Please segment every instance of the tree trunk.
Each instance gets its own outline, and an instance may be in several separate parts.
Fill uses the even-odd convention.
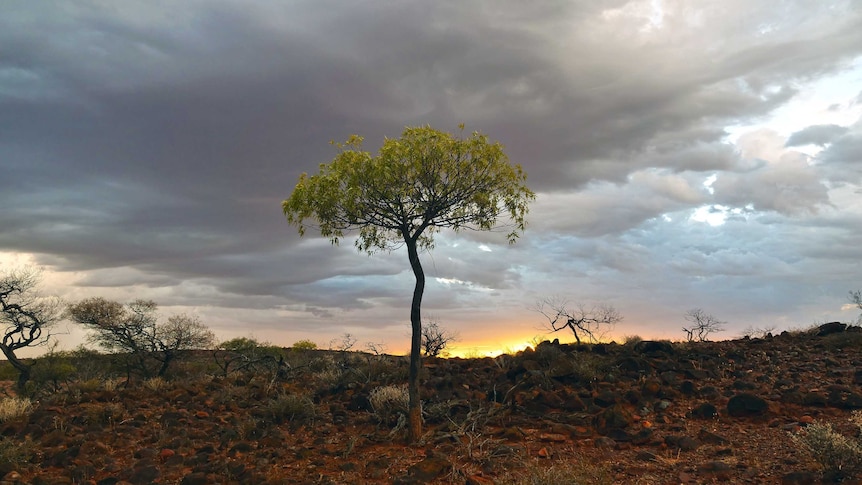
[[[405,235],[405,242],[407,246],[410,263],[416,279],[410,313],[412,333],[408,385],[409,400],[408,421],[408,438],[410,442],[416,442],[422,436],[422,427],[421,404],[419,393],[419,379],[421,368],[421,314],[420,310],[425,284],[425,276],[419,258],[416,240],[410,238]]]
[[[17,391],[20,393],[24,392],[26,384],[29,380],[31,375],[31,365],[26,364],[17,357],[13,349],[5,345],[0,345],[0,348],[10,364],[20,373],[16,384]]]

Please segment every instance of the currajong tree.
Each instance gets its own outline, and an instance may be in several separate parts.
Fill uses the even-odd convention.
[[[304,235],[308,226],[314,226],[334,244],[338,244],[348,231],[357,230],[356,248],[370,254],[378,250],[393,250],[405,245],[415,282],[410,314],[411,328],[411,346],[408,384],[409,400],[408,431],[410,440],[416,441],[422,433],[421,406],[419,396],[419,375],[421,367],[421,303],[426,282],[418,252],[433,248],[435,233],[445,228],[455,230],[492,230],[502,216],[509,219],[508,241],[513,244],[525,228],[528,203],[536,197],[525,185],[526,177],[520,166],[510,164],[501,145],[476,132],[467,137],[463,136],[464,125],[460,125],[461,137],[426,126],[406,128],[399,139],[386,139],[376,156],[361,149],[362,137],[353,135],[344,143],[336,144],[340,151],[330,163],[321,165],[318,175],[302,174],[291,196],[281,204],[289,223],[297,226],[300,235]]]

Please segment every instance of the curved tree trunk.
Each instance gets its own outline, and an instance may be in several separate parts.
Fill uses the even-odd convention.
[[[31,375],[31,365],[24,362],[17,357],[14,350],[8,346],[0,344],[0,348],[10,364],[17,370],[19,374],[16,386],[18,392],[24,392],[26,384],[29,380]]]
[[[415,442],[422,436],[422,427],[421,404],[419,393],[419,377],[421,369],[421,315],[420,310],[425,284],[425,276],[419,258],[416,240],[405,236],[405,241],[408,251],[409,260],[416,279],[410,314],[412,333],[408,385],[409,400],[408,421],[408,438],[410,442]]]

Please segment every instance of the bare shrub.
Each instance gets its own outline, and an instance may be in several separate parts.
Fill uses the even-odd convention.
[[[723,331],[726,322],[721,321],[712,315],[699,308],[688,310],[684,316],[685,320],[692,324],[687,327],[683,327],[683,330],[686,334],[686,340],[690,342],[694,341],[705,342],[710,334]]]
[[[833,478],[850,477],[862,471],[862,443],[857,439],[847,437],[835,431],[830,423],[814,422],[802,430],[791,434],[791,439],[801,448],[810,454],[821,466],[825,474],[831,474]],[[856,410],[850,420],[862,431],[862,412]]]
[[[568,329],[572,332],[579,345],[583,337],[589,342],[597,342],[617,323],[622,321],[623,317],[612,305],[606,304],[588,306],[583,304],[570,305],[568,301],[560,297],[551,297],[539,301],[536,305],[535,310],[547,318],[550,329],[555,332]]]
[[[398,386],[389,385],[378,387],[372,390],[369,396],[369,402],[375,415],[380,422],[386,424],[392,424],[393,420],[398,420],[399,416],[406,416],[408,409],[409,397],[407,388]]]
[[[458,340],[458,334],[447,330],[439,326],[439,323],[435,320],[429,320],[423,324],[421,332],[421,345],[424,355],[428,357],[446,356],[445,350],[449,344]]]

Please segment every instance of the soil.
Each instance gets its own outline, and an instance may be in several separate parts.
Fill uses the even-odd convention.
[[[837,473],[825,470],[791,437],[813,423],[831,423],[839,433],[856,440],[860,431],[850,422],[853,411],[862,407],[862,328],[825,328],[729,341],[676,343],[631,340],[625,344],[568,345],[548,341],[516,354],[482,359],[425,359],[423,373],[424,437],[417,443],[407,444],[403,415],[407,363],[404,357],[347,352],[284,349],[284,365],[220,375],[210,353],[189,354],[166,380],[109,380],[104,375],[85,379],[71,375],[61,382],[34,390],[34,406],[29,414],[0,423],[0,484],[353,484],[649,483],[654,484],[745,483],[860,483],[851,469]]]

